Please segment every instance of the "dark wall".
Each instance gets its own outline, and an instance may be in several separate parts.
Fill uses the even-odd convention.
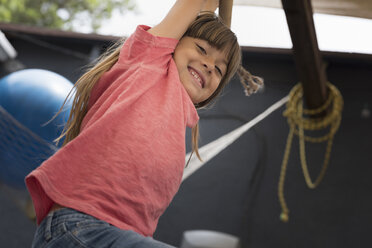
[[[109,40],[105,41],[64,38],[58,37],[49,37],[34,35],[26,35],[13,32],[5,32],[8,39],[12,45],[16,50],[18,55],[16,59],[23,64],[25,68],[37,68],[49,70],[58,73],[62,75],[71,81],[74,82],[80,77],[85,66],[91,62],[94,59],[106,48],[114,42]],[[4,76],[8,73],[3,65],[0,69],[0,76]]]
[[[271,247],[318,247],[370,247],[372,243],[367,232],[372,228],[371,199],[372,184],[370,177],[372,170],[371,165],[372,123],[371,118],[361,118],[361,110],[366,105],[371,106],[372,94],[371,82],[372,72],[372,63],[361,59],[341,59],[326,57],[328,80],[339,88],[344,98],[345,103],[341,126],[335,137],[329,167],[324,179],[317,189],[311,190],[306,186],[300,163],[298,138],[295,137],[288,166],[284,192],[290,212],[290,221],[284,224],[278,219],[281,211],[277,195],[280,170],[289,129],[286,120],[282,115],[285,106],[273,113],[246,133],[184,182],[174,200],[160,221],[156,237],[171,244],[178,245],[185,230],[204,229],[220,231],[240,237],[244,247],[266,248]],[[255,117],[287,94],[297,81],[295,67],[290,57],[282,55],[275,56],[252,54],[245,54],[245,64],[252,72],[265,78],[265,91],[250,97],[245,97],[238,82],[234,81],[212,110],[201,114],[201,134],[202,144],[207,143],[234,129]],[[314,181],[322,166],[325,144],[307,145],[307,155],[310,173]]]
[[[328,63],[327,72],[330,81],[340,89],[345,101],[342,123],[334,141],[329,168],[323,181],[316,190],[311,190],[306,187],[300,164],[298,153],[298,142],[294,141],[288,168],[285,189],[285,195],[290,211],[290,223],[283,223],[279,221],[280,207],[277,196],[279,172],[289,129],[286,120],[282,115],[283,107],[273,113],[250,130],[185,181],[165,214],[161,217],[155,238],[174,245],[179,245],[184,231],[194,229],[203,229],[214,230],[232,234],[241,238],[244,247],[328,247],[368,247],[372,243],[366,233],[371,227],[372,215],[369,211],[372,207],[372,201],[369,197],[372,186],[370,175],[372,171],[370,146],[372,137],[371,126],[371,118],[361,118],[361,111],[366,104],[371,106],[371,94],[372,63],[370,59],[330,56],[325,58]],[[201,111],[201,146],[208,143],[251,120],[287,94],[297,81],[296,72],[292,59],[289,54],[278,54],[247,52],[243,54],[245,67],[255,74],[265,78],[265,90],[250,97],[245,97],[241,86],[236,78],[225,90],[217,103],[211,109]],[[51,49],[15,37],[10,40],[19,53],[18,59],[29,68],[43,68],[57,72],[74,82],[81,73],[81,69],[89,59],[81,58],[57,49]],[[0,212],[3,216],[0,225],[0,245],[6,247],[26,247],[31,242],[35,226],[20,213],[7,195],[0,189]],[[325,148],[321,146],[308,146],[307,153],[310,170],[313,180],[320,169]],[[76,42],[52,42],[73,51],[89,55],[94,44],[102,48],[105,43],[83,44]],[[189,150],[190,137],[188,129],[187,142]]]

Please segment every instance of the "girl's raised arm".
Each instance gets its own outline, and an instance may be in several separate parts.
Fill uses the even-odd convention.
[[[214,12],[218,6],[219,0],[177,0],[164,19],[157,25],[149,30],[147,31],[152,34],[158,36],[171,38],[180,39],[186,31],[191,22],[194,21],[200,12],[201,11],[210,11]]]

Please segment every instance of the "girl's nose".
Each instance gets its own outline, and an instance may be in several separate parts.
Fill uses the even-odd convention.
[[[205,69],[206,69],[208,73],[211,73],[212,72],[214,68],[214,64],[212,60],[213,59],[207,59],[203,61],[203,65]]]

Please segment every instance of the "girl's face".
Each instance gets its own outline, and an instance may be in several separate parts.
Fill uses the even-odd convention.
[[[180,80],[194,104],[204,101],[210,97],[217,88],[227,70],[227,56],[225,52],[218,50],[210,45],[207,41],[186,36],[181,39],[178,44],[173,55],[179,74]]]

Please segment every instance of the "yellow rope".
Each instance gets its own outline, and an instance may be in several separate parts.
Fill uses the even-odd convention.
[[[299,136],[301,168],[302,168],[306,184],[310,189],[314,189],[319,185],[323,178],[327,169],[329,163],[331,150],[334,136],[338,129],[341,121],[341,114],[343,106],[343,100],[341,94],[335,86],[329,83],[327,85],[329,92],[328,98],[326,101],[320,108],[308,110],[309,109],[303,109],[303,93],[302,84],[298,83],[290,92],[286,110],[283,114],[287,118],[290,129],[284,154],[282,164],[278,187],[278,197],[282,208],[282,212],[279,218],[284,222],[288,222],[289,218],[289,211],[284,196],[284,186],[286,171],[294,133]],[[317,143],[328,141],[327,145],[322,169],[314,182],[312,181],[308,170],[308,166],[306,160],[306,156],[305,141]],[[305,130],[309,130],[311,131],[324,129],[329,127],[329,133],[320,137],[312,137],[305,135]],[[310,117],[313,115],[318,115],[326,110],[328,111],[326,116],[318,118]]]

